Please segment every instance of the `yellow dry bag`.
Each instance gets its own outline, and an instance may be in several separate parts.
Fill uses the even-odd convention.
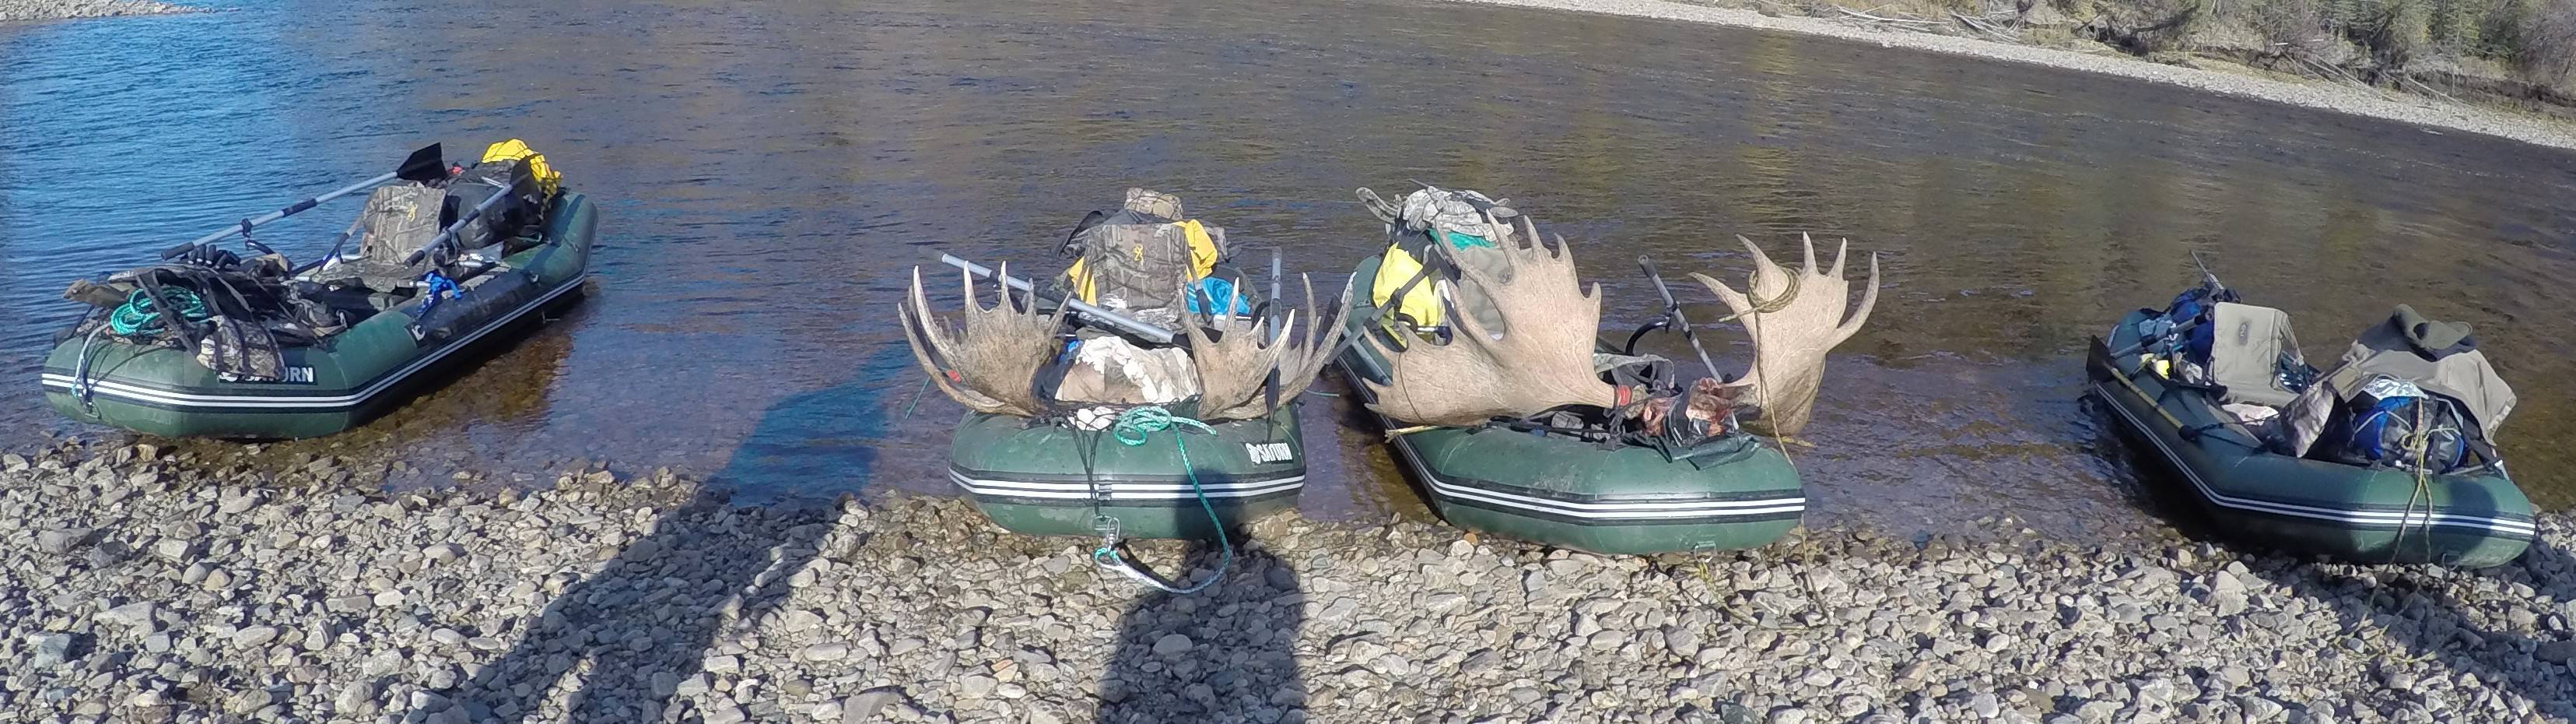
[[[560,189],[561,174],[551,168],[542,154],[534,151],[521,139],[510,139],[487,147],[481,162],[510,161],[520,161],[526,164],[532,177],[539,182],[540,190],[549,197]]]

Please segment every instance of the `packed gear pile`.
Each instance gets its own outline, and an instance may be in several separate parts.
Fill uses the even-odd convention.
[[[2331,371],[2320,372],[2305,361],[2284,311],[2241,303],[2237,292],[2211,280],[2179,295],[2162,313],[2139,322],[2145,370],[2218,397],[2224,409],[2274,453],[2325,461],[2437,474],[2502,462],[2491,440],[2517,401],[2513,392],[2489,365],[2467,325],[2428,320],[2405,304],[2357,336]]]

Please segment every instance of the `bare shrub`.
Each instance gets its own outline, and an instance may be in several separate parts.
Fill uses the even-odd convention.
[[[2143,55],[2189,49],[2193,32],[2202,25],[2209,14],[2204,0],[2137,0],[2101,7],[2102,15],[2087,24],[2085,29],[2098,39],[2134,54]]]
[[[2530,81],[2563,88],[2576,73],[2576,0],[2538,0],[2533,3],[2528,15],[2521,18],[2511,61]]]
[[[2311,54],[2334,41],[2329,27],[2328,0],[2244,0],[2240,6],[2244,24],[2269,46],[2269,52],[2285,55],[2303,56]]]

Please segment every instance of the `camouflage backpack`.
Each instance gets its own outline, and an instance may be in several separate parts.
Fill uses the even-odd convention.
[[[1147,310],[1181,308],[1183,286],[1201,277],[1223,252],[1223,228],[1183,220],[1179,198],[1143,189],[1129,189],[1124,207],[1116,212],[1092,212],[1069,238],[1068,249],[1078,259],[1066,277],[1075,294],[1084,301],[1114,309]]]

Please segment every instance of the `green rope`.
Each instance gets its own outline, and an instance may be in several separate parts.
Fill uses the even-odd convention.
[[[1203,590],[1222,578],[1231,561],[1232,549],[1221,518],[1216,514],[1189,459],[1185,443],[1178,434],[1173,439],[1182,464],[1197,498],[1219,538],[1222,549],[1220,563],[1209,577],[1185,588],[1175,588],[1137,570],[1120,556],[1113,540],[1108,540],[1094,551],[1095,563],[1107,567],[1113,567],[1135,579],[1161,590],[1177,594],[1190,594]],[[1215,431],[1205,423],[1191,418],[1174,415],[1160,406],[1143,406],[1124,411],[1114,423],[1111,432],[1112,437],[1122,444],[1130,447],[1144,445],[1152,433],[1170,430],[1179,425],[1210,433]]]
[[[110,330],[117,335],[128,335],[157,330],[162,327],[163,310],[157,309],[150,296],[138,289],[130,293],[127,301],[113,310],[108,321]],[[200,321],[210,318],[211,314],[201,298],[195,292],[182,288],[168,288],[163,293],[180,306],[179,313],[185,319]]]

